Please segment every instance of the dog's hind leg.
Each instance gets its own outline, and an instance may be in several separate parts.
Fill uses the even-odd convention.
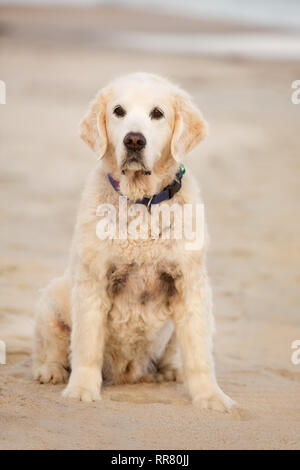
[[[181,355],[174,328],[173,320],[169,319],[161,330],[152,346],[150,357],[151,359],[149,366],[149,372],[145,376],[141,377],[141,381],[157,382],[172,381],[182,382],[182,376]]]
[[[174,331],[168,343],[163,355],[159,361],[157,367],[156,382],[169,381],[175,381],[181,383],[183,382],[182,369],[180,348],[179,347],[175,331]]]
[[[34,334],[33,357],[33,370],[34,378],[42,383],[52,382],[53,384],[66,382],[68,378],[69,358],[70,328],[70,289],[66,278],[59,278],[52,281],[42,292],[37,305],[35,330]]]

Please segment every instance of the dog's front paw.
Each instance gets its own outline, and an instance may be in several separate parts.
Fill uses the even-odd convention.
[[[101,379],[101,375],[98,369],[85,367],[83,367],[76,370],[71,375],[69,383],[65,389],[62,394],[64,398],[71,398],[87,402],[96,401],[101,399],[100,395]]]
[[[69,398],[76,399],[81,401],[88,402],[96,401],[101,399],[100,393],[98,389],[88,389],[84,386],[74,385],[68,385],[64,390],[61,395],[65,398]]]
[[[230,412],[235,404],[237,403],[229,397],[220,389],[217,389],[213,394],[208,397],[204,397],[200,395],[196,396],[193,400],[194,404],[202,409],[208,409],[217,411],[222,412]]]

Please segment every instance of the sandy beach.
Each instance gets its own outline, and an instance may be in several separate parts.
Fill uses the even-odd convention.
[[[0,365],[0,449],[300,449],[300,366],[291,362],[291,343],[300,338],[300,223],[299,214],[300,184],[299,139],[300,107],[291,103],[291,82],[300,78],[299,61],[254,60],[238,57],[219,57],[215,55],[140,51],[120,47],[117,39],[113,45],[110,38],[120,30],[146,31],[150,23],[156,32],[241,34],[239,26],[177,17],[166,18],[163,14],[104,7],[95,9],[33,9],[0,7],[0,79],[5,81],[7,89],[6,105],[0,105],[0,222],[0,340],[5,341],[7,349],[7,365]],[[214,294],[214,309],[217,325],[215,344],[216,367],[220,385],[239,404],[231,414],[197,410],[191,404],[183,386],[168,383],[104,387],[102,402],[90,404],[67,401],[61,397],[62,386],[40,385],[32,380],[30,355],[34,308],[39,289],[65,269],[80,194],[89,171],[94,166],[94,155],[78,138],[78,123],[96,91],[115,76],[137,70],[156,72],[178,83],[192,94],[210,125],[210,137],[186,158],[187,170],[196,174],[203,194],[211,241],[208,263]]]

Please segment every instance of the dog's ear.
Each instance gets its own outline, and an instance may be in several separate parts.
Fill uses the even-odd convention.
[[[180,90],[176,95],[175,110],[175,120],[171,145],[171,152],[174,159],[178,161],[182,158],[181,157],[191,151],[205,136],[207,132],[207,125],[203,118],[201,113],[192,102],[188,94]]]
[[[90,104],[88,111],[80,123],[79,127],[80,131],[80,136],[96,153],[99,159],[105,155],[107,148],[106,116],[107,90],[102,90]]]

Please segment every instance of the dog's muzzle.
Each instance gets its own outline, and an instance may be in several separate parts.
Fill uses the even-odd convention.
[[[134,170],[138,170],[142,169],[146,170],[143,160],[143,150],[146,145],[146,139],[142,133],[129,132],[124,138],[123,142],[127,152],[126,156],[122,164],[122,170],[129,168]]]

